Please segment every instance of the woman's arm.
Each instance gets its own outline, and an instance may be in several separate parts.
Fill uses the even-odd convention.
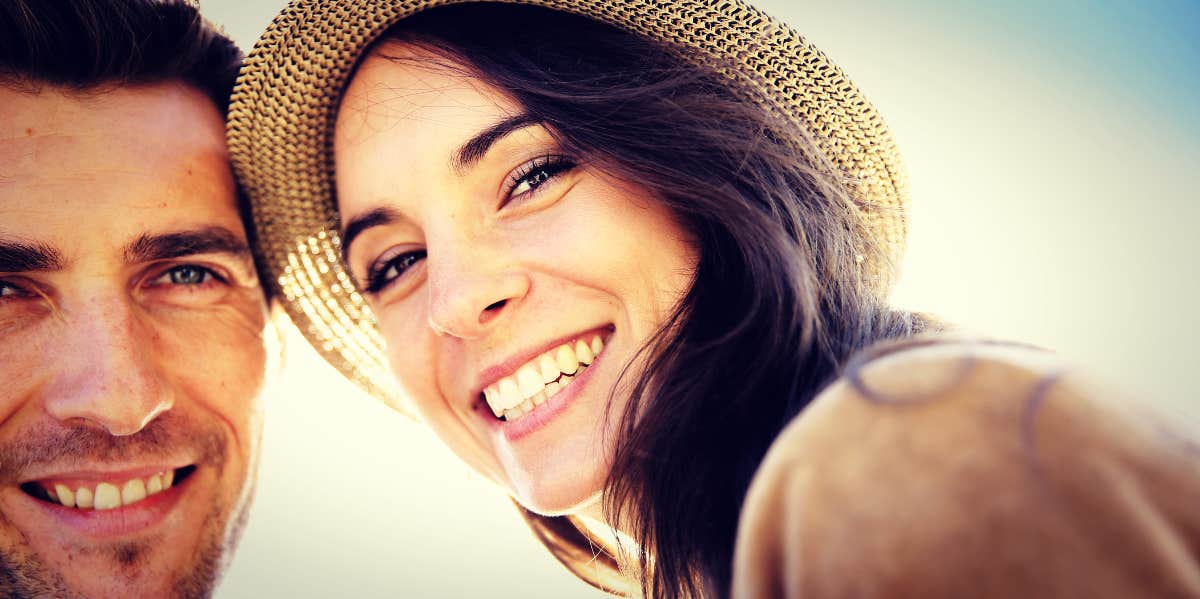
[[[1067,370],[1051,354],[1016,346],[948,342],[894,353],[865,365],[854,379],[844,379],[829,388],[780,435],[758,471],[743,508],[735,557],[734,597],[1200,597],[1200,450],[1195,443],[1121,404],[1110,390],[1081,374]]]

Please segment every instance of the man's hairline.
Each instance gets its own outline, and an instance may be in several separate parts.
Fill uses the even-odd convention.
[[[0,73],[0,89],[31,96],[38,96],[48,90],[66,97],[85,101],[121,90],[133,90],[174,85],[200,95],[213,108],[223,121],[228,118],[228,109],[221,106],[211,97],[208,91],[185,77],[178,76],[143,81],[114,79],[81,85],[64,84],[18,73]]]

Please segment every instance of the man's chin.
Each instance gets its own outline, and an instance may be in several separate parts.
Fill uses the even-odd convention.
[[[181,571],[155,559],[157,547],[143,543],[123,543],[98,549],[85,557],[72,560],[69,569],[55,567],[27,551],[7,552],[0,556],[0,597],[37,597],[73,599],[88,599],[106,597],[186,598],[209,597],[216,581],[223,551],[219,543],[209,543],[194,555],[192,563]]]
[[[211,597],[227,552],[231,550],[239,526],[226,526],[226,519],[232,517],[215,504],[199,539],[192,537],[186,543],[170,537],[121,541],[74,548],[70,553],[55,554],[42,547],[35,552],[28,547],[0,547],[0,597],[23,597],[79,599],[110,597],[135,597],[185,599]],[[242,520],[241,514],[235,514],[235,522]]]

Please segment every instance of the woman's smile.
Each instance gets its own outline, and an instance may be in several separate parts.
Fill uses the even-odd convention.
[[[482,391],[477,394],[483,398],[495,419],[507,424],[515,424],[533,411],[544,412],[539,408],[564,391],[592,365],[597,361],[604,348],[604,343],[610,333],[609,326],[604,328],[570,336],[550,344],[550,349],[537,351],[535,356],[525,361],[516,369],[511,368],[511,363],[525,360],[519,356],[484,370]],[[515,433],[505,433],[511,440]],[[506,431],[517,430],[505,426]]]

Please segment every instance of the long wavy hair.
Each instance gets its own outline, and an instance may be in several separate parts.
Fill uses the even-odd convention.
[[[853,354],[879,340],[910,336],[930,326],[922,316],[889,310],[865,264],[880,264],[883,252],[868,235],[854,209],[844,176],[824,160],[813,139],[732,88],[715,65],[699,67],[682,52],[586,18],[545,9],[509,5],[471,4],[434,9],[401,22],[381,38],[420,46],[508,94],[555,135],[563,148],[620,180],[633,183],[670,209],[697,241],[699,259],[692,286],[658,334],[642,349],[648,368],[625,372],[633,392],[619,423],[612,468],[604,491],[604,511],[610,525],[631,535],[639,547],[625,552],[600,541],[570,517],[550,518],[521,509],[535,533],[557,558],[581,578],[612,592],[659,597],[725,596],[729,592],[736,530],[743,497],[759,463],[779,431],[837,376]]]

